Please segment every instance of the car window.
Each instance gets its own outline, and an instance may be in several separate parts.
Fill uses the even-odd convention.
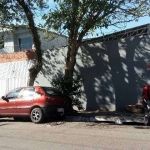
[[[46,94],[51,95],[62,95],[62,92],[56,89],[49,87],[42,87]]]
[[[16,89],[7,94],[6,96],[8,99],[12,99],[17,98],[22,88],[17,88],[19,89]]]
[[[22,89],[22,90],[19,95],[20,98],[33,97],[34,97],[35,92],[34,88],[26,88]]]

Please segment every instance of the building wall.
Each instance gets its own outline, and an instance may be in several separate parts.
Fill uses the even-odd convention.
[[[7,33],[5,30],[4,41],[4,48],[0,49],[0,53],[7,53],[16,52],[20,51],[19,44],[19,38],[33,37],[32,36],[30,32],[27,28],[25,28],[21,27],[16,30],[10,31],[10,29]],[[57,48],[60,47],[65,46],[69,43],[67,41],[67,37],[55,34],[49,33],[48,37],[43,30],[38,30],[39,36],[40,34],[41,46],[42,50],[49,49]],[[34,49],[34,43],[32,46],[32,49]]]
[[[142,89],[143,85],[148,83],[150,80],[150,72],[147,68],[147,66],[150,62],[150,35],[146,36],[138,36],[117,40],[101,42],[95,42],[87,44],[83,44],[78,52],[77,61],[76,68],[75,66],[76,73],[81,73],[84,79],[84,84],[83,88],[84,92],[81,100],[84,102],[84,108],[88,110],[96,110],[98,109],[114,111],[115,110],[124,110],[126,105],[132,104],[136,104],[138,100],[141,100]],[[35,85],[45,85],[50,86],[51,79],[59,74],[64,73],[65,65],[65,59],[67,48],[63,48],[50,51],[44,51],[44,63],[43,68],[35,81]]]
[[[10,53],[0,54],[0,64],[3,63],[12,62],[16,62],[19,61],[17,62],[23,61],[35,59],[34,58],[35,53],[34,50],[29,50],[27,51],[14,52]]]
[[[1,71],[0,76],[0,97],[4,95],[11,90],[17,87],[27,86],[28,77],[29,73],[28,69],[32,66],[34,57],[34,51],[32,50],[28,50],[30,51],[16,52],[12,53],[0,54],[0,67]]]
[[[143,85],[148,83],[150,80],[150,71],[146,69],[150,59],[150,53],[149,49],[150,45],[150,35],[147,36],[138,36],[117,40],[110,41],[101,43],[97,42],[97,43],[86,44],[82,46],[82,50],[87,53],[91,59],[89,62],[85,59],[84,65],[81,68],[79,65],[79,69],[82,73],[85,78],[85,82],[87,80],[84,85],[87,98],[87,109],[96,108],[100,107],[105,108],[109,110],[116,107],[117,110],[123,110],[126,105],[132,104],[136,104],[138,100],[141,100],[142,93],[142,89]],[[88,66],[87,64],[93,64],[92,66]],[[85,69],[85,65],[87,66]],[[93,105],[95,102],[95,106]]]
[[[82,88],[84,92],[81,100],[85,109],[90,110],[95,110],[99,109],[112,111],[117,110],[124,110],[126,105],[132,104],[136,104],[139,99],[140,101],[142,94],[142,88],[144,84],[148,84],[150,81],[150,71],[147,67],[150,63],[150,35],[145,36],[137,36],[116,40],[111,41],[86,43],[81,46],[78,52],[77,59],[77,63],[75,67],[75,73],[79,73],[83,76],[84,80],[84,84]],[[67,50],[67,46],[59,48],[48,50],[43,51],[43,66],[41,71],[36,78],[35,85],[51,86],[51,79],[59,75],[64,73],[65,67],[65,62]],[[12,85],[19,86],[22,82],[21,86],[25,86],[27,82],[24,82],[26,77],[28,76],[28,63],[29,59],[25,59],[21,61],[18,58],[15,63],[11,63],[10,67],[6,67],[3,60],[0,64],[0,68],[5,71],[1,74],[0,84],[4,89],[8,90],[8,87],[13,87],[8,85]],[[4,55],[0,55],[0,59],[5,56],[5,60],[9,59],[9,63],[14,57],[13,55],[8,57],[5,53]],[[17,72],[21,72],[25,70],[26,74],[23,75],[20,83],[20,75],[18,78]],[[10,82],[8,77],[13,77]],[[14,76],[8,71],[10,71],[16,75]],[[21,68],[20,64],[24,65]],[[13,69],[15,67],[16,71]],[[19,58],[18,56],[14,56]],[[7,79],[3,77],[7,77]]]
[[[68,43],[68,38],[65,36],[52,33],[47,33],[47,34],[41,30],[39,32],[41,43],[42,50],[50,49],[59,48],[67,45]]]

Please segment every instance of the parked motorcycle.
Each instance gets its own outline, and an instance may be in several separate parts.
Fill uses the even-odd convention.
[[[145,85],[144,87],[143,85],[142,99],[143,97],[143,106],[145,115],[144,116],[144,123],[147,127],[148,126],[150,125],[150,86],[149,85]]]
[[[150,125],[150,100],[147,100],[143,99],[143,101],[145,104],[144,112],[145,112],[144,119],[144,123],[147,127],[148,126]]]

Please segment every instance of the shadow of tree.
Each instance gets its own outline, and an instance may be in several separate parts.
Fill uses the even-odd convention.
[[[136,36],[111,41],[97,42],[99,41],[93,42],[83,43],[79,50],[77,57],[76,56],[77,62],[75,68],[75,74],[78,73],[82,75],[84,79],[84,84],[83,88],[84,92],[81,100],[85,102],[84,103],[86,110],[113,110],[111,111],[117,110],[121,111],[125,110],[125,106],[131,104],[136,104],[141,97],[142,86],[148,82],[150,76],[150,72],[147,68],[147,63],[149,62],[150,54],[149,45],[150,47],[150,42],[148,36]],[[37,76],[36,84],[50,86],[51,80],[53,77],[57,77],[61,74],[64,74],[65,68],[65,62],[67,50],[67,47],[63,47],[58,49],[47,50],[43,52],[43,67],[38,77]]]
[[[66,48],[64,47],[60,48],[62,49],[59,48],[55,49],[47,50],[43,52],[43,58],[42,62],[43,60],[43,65],[41,70],[35,82],[37,84],[51,86],[51,82],[52,78],[59,77],[59,75],[63,74],[63,73],[65,69],[65,58],[66,54],[64,53],[67,51],[63,50]]]
[[[136,126],[133,128],[140,129],[150,129],[150,127],[146,126]]]
[[[2,123],[4,124],[0,124],[0,126],[4,126],[9,124],[7,123]]]
[[[84,86],[85,93],[87,100],[87,109],[94,109],[103,108],[104,110],[108,110],[116,108],[116,110],[124,110],[126,105],[132,104],[136,104],[141,97],[142,86],[148,82],[150,71],[148,71],[146,67],[150,57],[150,52],[148,48],[150,44],[148,40],[148,36],[140,36],[142,37],[136,36],[138,37],[134,37],[117,40],[91,43],[82,45],[81,49],[82,53],[80,55],[82,62],[78,63],[77,66],[80,71],[84,77],[85,81]]]
[[[103,47],[104,46],[100,47],[98,43],[93,43],[95,44],[86,45],[88,44],[82,45],[81,49],[82,51],[82,55],[80,55],[82,61],[82,65],[78,63],[77,66],[79,69],[84,78],[84,88],[87,101],[87,105],[86,106],[87,110],[95,110],[100,108],[101,106],[101,109],[108,110],[111,102],[112,104],[114,101],[112,90],[110,84],[111,86],[110,79],[109,67],[108,64],[107,55]],[[111,96],[111,100],[110,98]],[[107,98],[107,102],[106,100]]]

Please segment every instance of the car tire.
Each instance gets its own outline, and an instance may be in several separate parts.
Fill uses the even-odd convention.
[[[31,121],[35,123],[41,123],[44,119],[44,115],[42,110],[40,109],[42,108],[35,107],[37,108],[33,108],[30,114]]]

